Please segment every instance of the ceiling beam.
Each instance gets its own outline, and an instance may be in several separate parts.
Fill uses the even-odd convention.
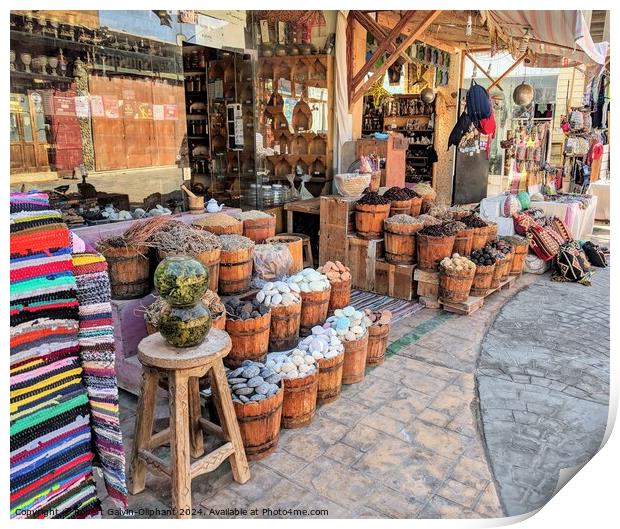
[[[399,21],[380,44],[367,62],[353,77],[352,86],[355,88],[371,70],[379,58],[381,58],[391,45],[393,45],[396,37],[399,37],[403,28],[414,15],[416,11],[410,11]],[[394,55],[394,61],[401,54],[399,52],[391,54]]]
[[[466,52],[465,54],[468,59],[479,69],[480,69],[485,76],[493,83],[495,83],[495,81],[484,69],[473,57],[473,56]],[[498,84],[497,85],[498,89],[503,92],[503,91],[502,87]]]
[[[488,92],[493,88],[514,70],[527,56],[527,51],[518,58],[512,66],[511,66],[501,75],[494,81],[492,83],[487,89]]]
[[[416,29],[412,32],[399,44],[397,48],[373,74],[370,78],[366,80],[363,84],[354,94],[351,99],[353,103],[360,99],[367,90],[378,80],[382,77],[387,70],[397,59],[400,53],[409,47],[415,40],[419,38],[430,25],[442,12],[442,10],[430,11],[419,24]]]

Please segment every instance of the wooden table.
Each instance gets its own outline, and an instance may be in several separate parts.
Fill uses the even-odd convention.
[[[320,215],[320,197],[310,199],[296,201],[287,203],[283,206],[287,213],[287,233],[294,233],[293,220],[293,212],[316,215]]]

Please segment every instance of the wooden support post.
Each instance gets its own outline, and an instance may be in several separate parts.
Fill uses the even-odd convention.
[[[491,84],[487,89],[488,92],[512,72],[527,56],[527,51],[517,59],[514,64],[510,67]]]
[[[495,82],[495,81],[473,57],[473,56],[466,52],[465,53],[466,57],[479,69],[480,69],[487,78],[493,83]],[[497,87],[503,92],[503,88],[498,84],[497,83]]]
[[[390,55],[378,70],[374,72],[372,76],[355,92],[352,98],[352,102],[354,103],[361,98],[366,91],[378,80],[397,59],[401,51],[407,49],[433,22],[442,12],[441,10],[436,10],[430,12],[413,32],[400,43],[395,52]]]
[[[351,11],[351,15],[369,32],[373,35],[378,45],[388,39],[388,32],[382,27],[375,20],[365,13],[358,11]],[[405,52],[401,52],[399,56],[408,62],[413,62],[413,59]],[[393,41],[389,41],[387,51],[392,52],[397,48]]]

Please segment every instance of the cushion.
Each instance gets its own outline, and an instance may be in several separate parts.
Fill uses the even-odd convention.
[[[607,266],[607,262],[606,257],[604,253],[598,245],[588,241],[583,244],[582,248],[585,254],[591,265],[603,268]]]
[[[535,224],[529,231],[532,237],[530,244],[530,247],[538,257],[545,261],[553,259],[558,254],[560,247],[560,243],[549,228],[544,228],[537,224]]]
[[[521,209],[526,210],[524,209],[529,209],[531,204],[530,196],[527,192],[523,192],[523,191],[518,193],[517,198],[519,201],[521,205]]]
[[[565,243],[572,240],[572,236],[570,232],[563,221],[559,218],[554,216],[551,220],[550,227],[554,232],[558,234],[561,240],[561,243]]]
[[[512,215],[513,219],[514,227],[516,233],[520,235],[525,236],[532,227],[536,225],[536,223],[533,218],[529,215],[519,212]]]
[[[521,204],[516,195],[508,194],[505,199],[503,205],[503,216],[510,217],[517,213],[522,209]]]
[[[589,285],[591,276],[590,264],[584,252],[578,242],[573,240],[562,245],[559,250],[555,261],[557,272],[552,279],[559,281],[563,281],[578,282]]]

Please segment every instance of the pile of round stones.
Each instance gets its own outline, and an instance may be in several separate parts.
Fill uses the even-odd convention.
[[[275,282],[267,282],[257,294],[255,300],[269,307],[270,306],[278,305],[285,306],[300,302],[301,300],[299,293],[301,288],[296,284],[288,284],[282,281],[277,281]]]
[[[287,354],[275,356],[266,362],[266,366],[272,369],[284,379],[291,379],[302,378],[311,374],[317,370],[317,366],[316,361],[311,354],[301,349],[297,348]]]
[[[232,320],[240,320],[253,319],[269,313],[269,309],[265,304],[261,304],[258,300],[246,301],[242,301],[238,298],[232,297],[225,302],[227,317]]]
[[[357,310],[352,306],[348,306],[342,309],[336,309],[333,316],[329,317],[326,322],[331,328],[335,329],[337,335],[341,340],[350,341],[358,340],[364,336],[367,331],[367,327],[373,322],[362,312]]]
[[[338,283],[350,280],[351,279],[350,268],[345,266],[344,264],[339,261],[331,262],[333,261],[327,261],[323,266],[318,268],[318,272],[325,274],[331,283]]]
[[[327,277],[323,274],[312,268],[305,268],[305,269],[289,278],[287,283],[290,285],[296,285],[303,293],[314,292],[320,292],[330,289],[330,283]]]
[[[227,370],[227,378],[233,400],[243,403],[256,402],[266,399],[276,394],[280,387],[281,375],[271,368],[262,363],[249,360],[245,360],[238,369]]]
[[[340,355],[344,352],[344,346],[339,338],[335,329],[327,327],[316,326],[312,328],[312,334],[301,340],[298,346],[299,349],[308,353],[317,361],[324,359],[330,359]]]
[[[364,309],[365,314],[370,321],[370,325],[386,325],[390,324],[392,316],[391,311],[387,310],[380,310],[374,311],[370,309]]]

